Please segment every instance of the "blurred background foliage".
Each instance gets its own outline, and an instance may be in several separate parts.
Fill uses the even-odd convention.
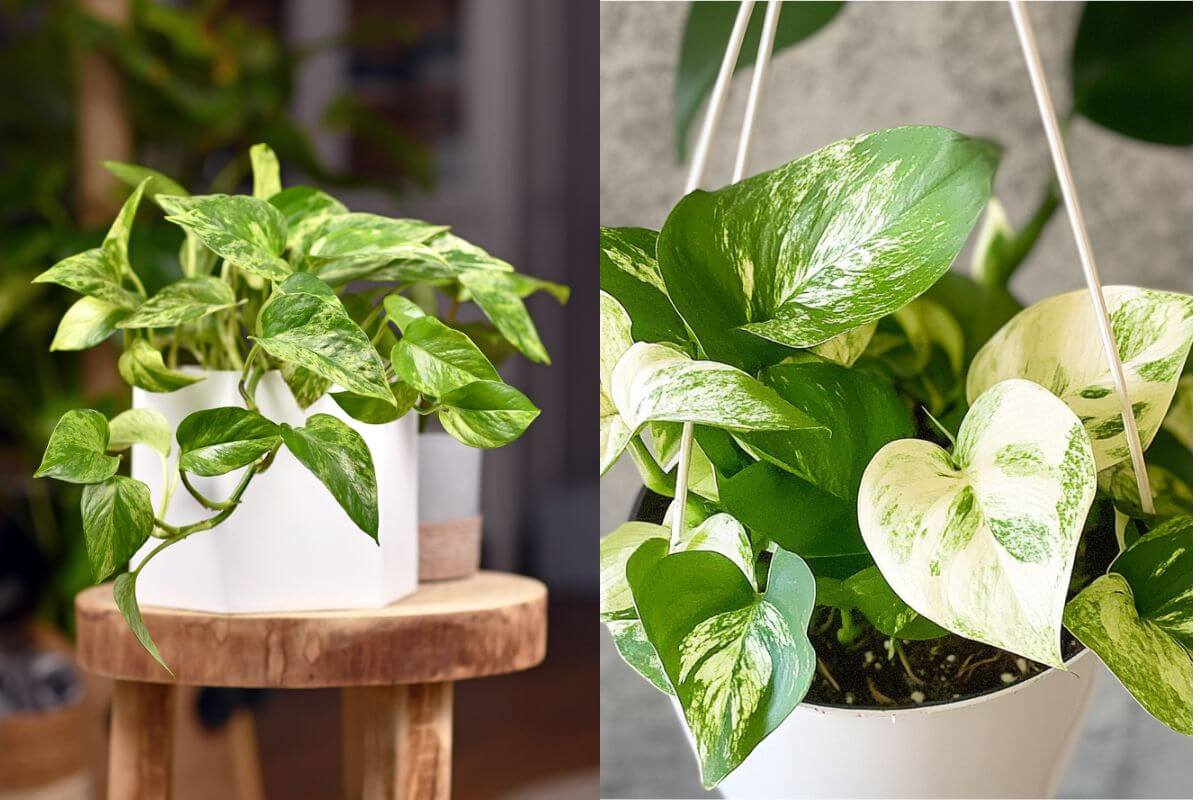
[[[105,347],[83,353],[49,353],[48,345],[71,298],[50,286],[30,284],[32,278],[60,258],[100,243],[104,227],[84,224],[75,202],[77,66],[81,53],[96,51],[110,57],[125,87],[125,116],[133,139],[132,161],[158,168],[196,193],[235,191],[249,177],[248,146],[266,141],[289,167],[328,187],[367,187],[391,194],[431,187],[434,169],[429,147],[348,91],[332,99],[321,118],[325,128],[364,140],[382,170],[344,172],[324,164],[305,129],[289,115],[297,68],[332,47],[380,47],[411,43],[421,35],[420,27],[394,13],[362,16],[340,35],[295,46],[284,41],[270,4],[209,1],[173,5],[141,0],[130,2],[130,25],[118,27],[67,0],[3,0],[0,4],[0,190],[0,544],[0,622],[36,611],[69,631],[73,593],[90,583],[80,530],[77,487],[52,485],[30,478],[55,420],[67,409],[91,404],[111,416],[127,402],[125,390],[109,379],[116,356]],[[176,257],[182,234],[159,217],[136,225],[131,246],[150,292],[179,276]]]

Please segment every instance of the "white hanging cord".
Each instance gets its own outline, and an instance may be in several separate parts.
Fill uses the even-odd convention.
[[[1132,406],[1093,254],[1084,224],[1076,190],[1066,157],[1064,144],[1049,94],[1048,86],[1023,0],[1008,0],[1051,152],[1052,159],[1101,335],[1101,341],[1114,380],[1115,392],[1119,403],[1142,509],[1147,514],[1155,514],[1147,471]]]
[[[731,183],[735,183],[742,178],[756,113],[765,83],[781,6],[779,0],[769,0],[765,15],[738,146]],[[755,0],[743,0],[725,55],[701,134],[702,152],[699,144],[690,171],[686,193],[693,191],[698,185],[711,142],[711,137],[736,61]],[[694,423],[684,422],[682,431],[677,469],[674,517],[671,534],[671,543],[675,546],[681,541],[685,524],[685,515],[693,440]]]

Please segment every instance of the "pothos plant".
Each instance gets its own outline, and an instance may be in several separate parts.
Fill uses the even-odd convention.
[[[715,786],[806,697],[818,662],[810,639],[816,606],[842,619],[836,640],[850,647],[867,624],[896,642],[962,636],[1061,670],[1063,626],[1099,656],[1145,708],[1174,729],[1190,733],[1192,698],[1190,465],[1186,481],[1171,471],[1184,461],[1177,450],[1150,458],[1157,514],[1141,512],[1113,382],[1085,290],[1052,297],[1024,310],[1005,294],[948,271],[989,199],[998,148],[941,128],[914,126],[878,131],[830,145],[798,160],[716,191],[695,191],[676,204],[661,229],[601,228],[600,474],[628,451],[650,490],[671,497],[678,469],[688,469],[684,529],[672,527],[674,504],[663,523],[627,522],[601,540],[601,615],[625,661],[661,690],[676,697],[694,738],[704,785]],[[1111,285],[1105,292],[1143,446],[1178,435],[1190,450],[1190,380],[1176,393],[1192,344],[1192,299],[1182,294]],[[1114,541],[1115,560],[1091,574],[1076,565],[1081,536],[1086,528]],[[695,424],[695,445],[689,465],[675,464],[682,422]],[[977,243],[977,259],[985,257],[1003,231],[986,225]]]
[[[349,418],[372,424],[390,423],[410,412],[435,415],[448,433],[469,447],[496,448],[518,438],[540,413],[524,394],[502,381],[494,363],[513,349],[540,363],[550,361],[522,298],[543,289],[566,301],[566,288],[527,276],[437,224],[352,212],[330,195],[306,185],[282,189],[278,159],[266,145],[252,147],[253,194],[192,196],[170,178],[144,167],[111,163],[110,170],[134,187],[100,247],[64,259],[37,277],[36,282],[59,284],[83,296],[64,314],[50,349],[81,351],[120,333],[124,346],[117,366],[126,383],[149,392],[173,392],[203,380],[209,371],[238,370],[242,406],[198,409],[172,430],[160,412],[137,407],[109,419],[95,409],[68,410],[54,428],[36,475],[83,485],[81,507],[87,554],[97,583],[115,575],[114,598],[130,627],[150,655],[163,662],[143,623],[136,599],[136,578],[158,552],[193,535],[214,528],[233,515],[254,477],[268,470],[283,447],[321,481],[359,529],[377,539],[378,494],[372,457],[361,435],[335,415],[316,413],[298,428],[264,417],[255,401],[256,386],[267,371],[279,370],[301,410],[328,393]],[[182,277],[147,297],[127,243],[142,200],[150,199],[185,233],[179,256]],[[139,442],[160,454],[166,479],[156,508],[147,484],[118,473],[124,451]],[[184,526],[163,521],[173,493],[181,487],[212,515]],[[242,477],[229,497],[212,499],[199,492],[188,476],[216,476],[242,469]],[[488,321],[463,323],[455,319],[460,302],[476,304]],[[158,543],[133,569],[123,573],[126,563],[151,539]],[[451,297],[445,320],[439,318],[437,291]]]

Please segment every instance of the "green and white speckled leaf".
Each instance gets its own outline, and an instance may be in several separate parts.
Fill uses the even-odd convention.
[[[607,623],[608,628],[614,644],[619,654],[625,662],[661,692],[674,696],[674,690],[664,671],[658,656],[646,635],[644,627],[638,618],[628,620],[614,620]]]
[[[95,297],[85,296],[76,301],[63,315],[49,349],[53,351],[76,351],[90,348],[105,340],[115,332],[118,323],[130,314],[129,310]]]
[[[677,547],[672,548],[672,552],[683,552],[703,550],[722,554],[740,568],[748,581],[754,583],[754,554],[744,527],[733,517],[726,513],[718,513],[686,531]]]
[[[852,366],[866,349],[877,328],[877,321],[871,321],[813,347],[812,352],[821,357],[846,367]]]
[[[901,328],[912,350],[910,361],[907,365],[909,374],[915,374],[925,368],[932,356],[935,345],[945,352],[954,375],[961,375],[964,364],[965,339],[961,327],[945,307],[933,300],[921,297],[894,312],[892,316]]]
[[[1060,635],[1062,615],[1076,548],[1095,490],[1094,463],[1083,426],[1067,406],[1047,390],[1029,381],[1007,380],[992,387],[969,409],[950,454],[931,442],[913,439],[890,442],[878,452],[866,469],[858,496],[859,523],[865,543],[890,586],[914,610],[950,631],[1061,668]]]
[[[636,614],[632,596],[626,577],[626,566],[630,557],[645,542],[653,538],[669,540],[670,532],[665,526],[641,521],[631,521],[623,524],[600,539],[599,551],[600,571],[600,617],[602,621],[633,618]]]
[[[795,161],[714,192],[695,191],[675,205],[660,233],[656,253],[668,296],[700,344],[705,356],[750,370],[779,361],[789,348],[811,347],[895,311],[928,289],[949,268],[989,197],[998,151],[994,145],[938,127],[914,126],[878,131],[835,143]]]
[[[155,393],[167,393],[198,382],[204,378],[200,375],[187,373],[167,367],[163,359],[162,353],[145,340],[139,339],[121,354],[118,360],[118,371],[127,384]]]
[[[505,338],[525,356],[536,363],[549,364],[550,358],[538,334],[535,326],[523,302],[516,283],[510,273],[493,269],[474,269],[462,272],[458,279],[469,292],[472,299]]]
[[[118,323],[117,327],[123,329],[165,328],[196,321],[214,312],[234,307],[237,303],[237,298],[227,282],[211,276],[183,279],[167,285],[145,302],[133,313]]]
[[[1133,592],[1125,578],[1116,572],[1099,577],[1067,605],[1064,621],[1071,633],[1095,653],[1147,711],[1174,730],[1191,736],[1193,728],[1193,662],[1186,649],[1154,622],[1139,616]]]
[[[686,347],[692,345],[686,327],[668,298],[658,266],[656,251],[658,232],[642,228],[612,228],[601,226],[600,231],[600,288],[612,296],[626,309],[632,320],[632,329],[638,341],[651,342],[669,342]]]
[[[1171,516],[1192,513],[1193,501],[1192,486],[1159,464],[1147,463],[1147,472],[1156,516]],[[1134,518],[1145,519],[1149,516],[1141,509],[1140,496],[1131,462],[1127,460],[1098,473],[1098,489],[1103,495],[1112,499],[1114,507],[1120,512]]]
[[[642,623],[679,701],[695,744],[704,785],[711,789],[743,761],[749,753],[787,717],[808,691],[816,663],[815,653],[806,636],[815,598],[815,580],[802,559],[783,550],[773,556],[765,594],[759,594],[734,563],[719,553],[700,551],[666,554],[663,542],[649,541],[630,557],[627,573]]]
[[[612,372],[611,395],[627,427],[636,433],[649,421],[693,422],[736,431],[816,429],[822,427],[806,414],[785,401],[774,391],[744,372],[723,363],[694,360],[670,346],[638,342],[632,345],[621,357]]]
[[[1085,289],[1048,298],[1019,313],[994,335],[972,361],[967,380],[967,400],[972,401],[990,386],[1009,378],[1025,378],[1043,385],[1064,400],[1084,424],[1092,441],[1098,471],[1129,458],[1121,414],[1090,300]],[[1123,286],[1107,286],[1104,292],[1143,448],[1150,443],[1166,415],[1192,344],[1193,299],[1188,295]]]
[[[167,219],[194,235],[210,250],[251,275],[282,282],[293,270],[281,256],[286,244],[287,228],[283,214],[271,204],[253,197],[216,194],[186,197],[161,195],[155,199],[167,214]]]
[[[1193,644],[1193,573],[1192,568],[1193,518],[1189,515],[1166,519],[1145,534],[1115,559],[1108,571],[1119,573],[1127,579],[1134,594],[1136,607],[1141,618],[1152,622],[1178,640],[1191,653]]]
[[[259,143],[251,147],[249,153],[253,177],[253,197],[262,200],[269,200],[281,191],[280,166],[278,159],[274,151],[267,144]]]

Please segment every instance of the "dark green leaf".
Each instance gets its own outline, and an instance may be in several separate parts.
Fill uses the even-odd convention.
[[[285,424],[281,426],[282,438],[289,451],[322,482],[356,525],[375,540],[378,535],[378,498],[375,471],[370,451],[362,437],[345,423],[328,414],[317,414],[308,418],[304,427],[295,428]]]
[[[103,581],[122,568],[149,537],[154,525],[154,514],[149,488],[143,482],[115,474],[103,482],[86,486],[82,492],[81,509],[85,543],[95,582]]]
[[[1193,636],[1193,610],[1192,605],[1193,577],[1192,570],[1193,526],[1191,516],[1179,516],[1162,521],[1119,555],[1110,567],[1110,571],[1119,573],[1125,577],[1132,591],[1139,617],[1151,621],[1175,638],[1191,653]]]
[[[124,380],[130,385],[152,392],[162,393],[174,391],[202,380],[199,375],[191,375],[166,367],[161,352],[145,341],[139,339],[120,355],[118,362],[118,370]]]
[[[178,426],[175,436],[180,448],[179,465],[180,469],[199,476],[212,476],[221,475],[253,463],[273,449],[280,442],[280,429],[278,425],[255,412],[239,407],[221,407],[197,411],[187,416]]]
[[[392,350],[391,359],[399,378],[425,395],[439,397],[475,381],[500,381],[500,377],[492,365],[466,334],[452,329],[433,317],[426,316],[407,324],[404,336]]]
[[[447,432],[466,445],[478,448],[495,448],[511,442],[523,434],[540,412],[521,391],[499,381],[481,380],[459,387],[441,396],[442,406],[438,413],[439,421]]]
[[[687,347],[691,346],[686,327],[668,298],[656,257],[658,232],[641,228],[600,228],[600,287],[619,301],[631,319],[633,335],[636,341],[651,342],[670,342]]]
[[[91,484],[102,482],[114,475],[119,467],[119,458],[107,455],[109,436],[108,422],[100,412],[88,409],[67,411],[59,420],[50,436],[41,464],[35,473],[35,477],[49,477],[72,483]]]
[[[900,599],[888,584],[877,567],[870,567],[844,580],[844,587],[853,598],[856,607],[876,629],[888,636],[892,636],[904,640],[921,640],[937,638],[949,635],[947,631],[919,614]]]

